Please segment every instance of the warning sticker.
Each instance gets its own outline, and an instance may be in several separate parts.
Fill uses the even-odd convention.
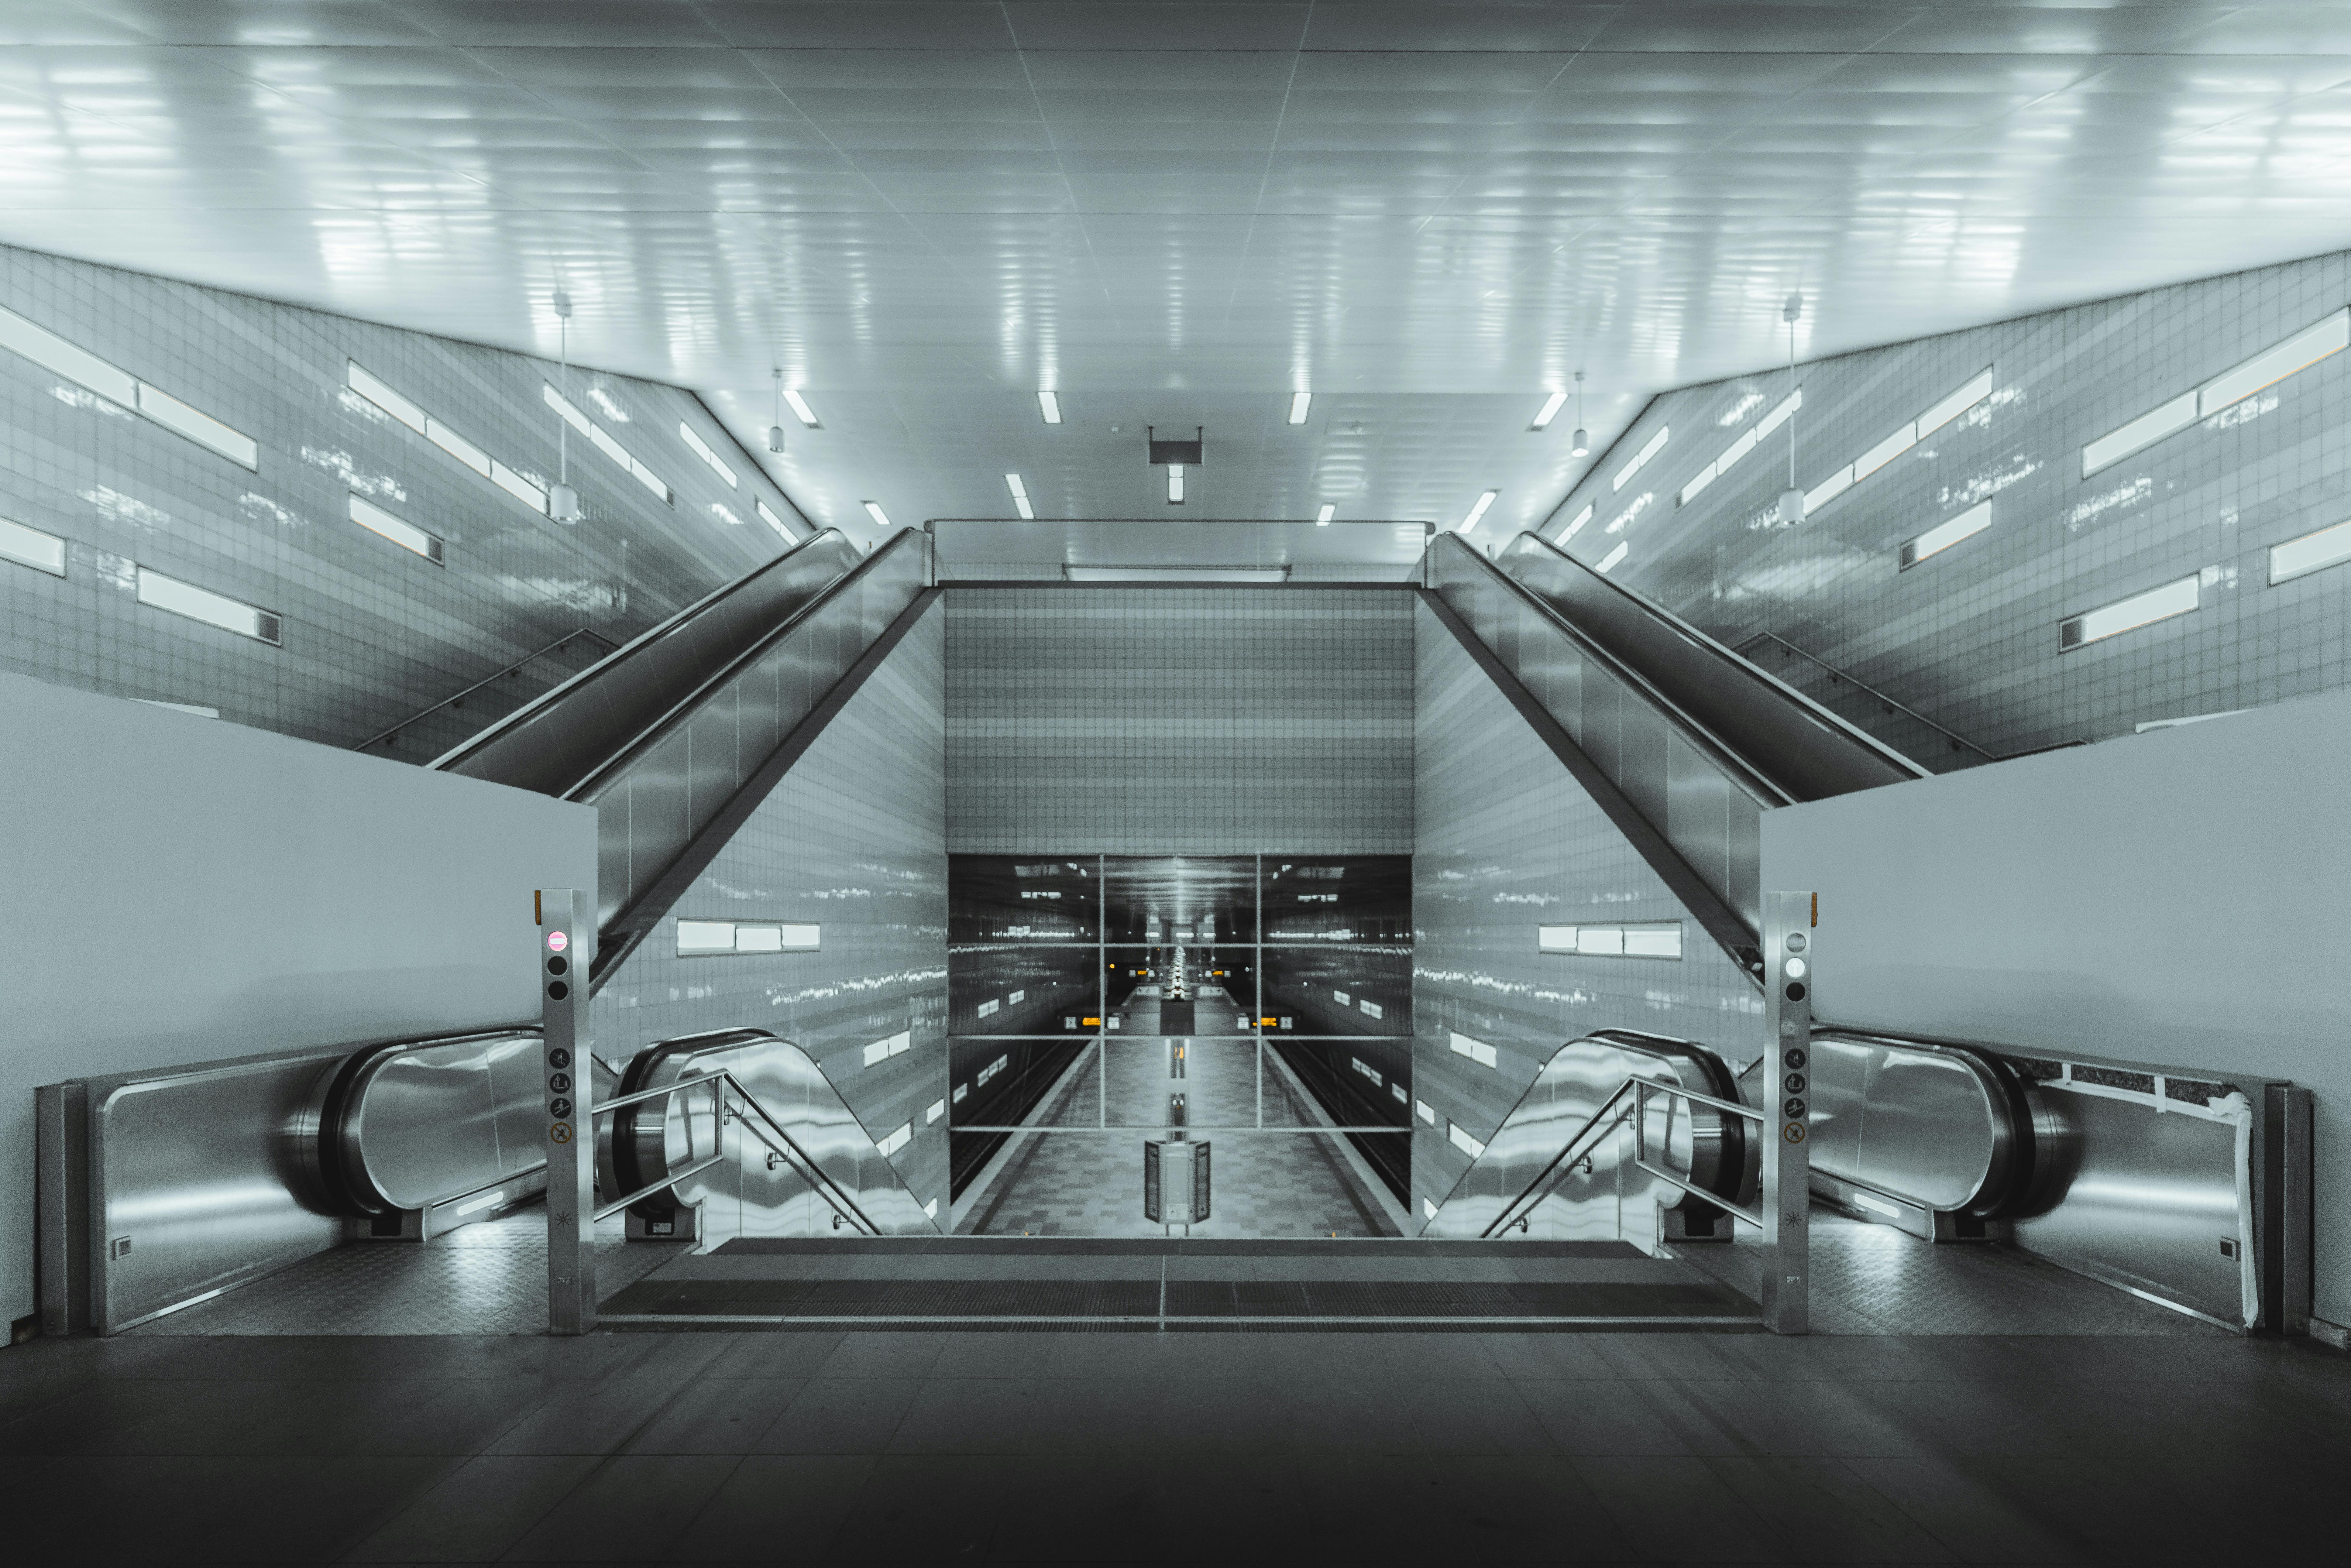
[[[567,1145],[572,1140],[572,1128],[568,1123],[555,1123],[550,1129],[550,1141],[558,1145]]]
[[[1795,1145],[1803,1143],[1807,1136],[1807,1129],[1804,1124],[1798,1123],[1790,1123],[1783,1127],[1783,1138],[1789,1144]]]

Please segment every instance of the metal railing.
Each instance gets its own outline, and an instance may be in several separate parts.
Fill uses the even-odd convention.
[[[1593,1172],[1592,1154],[1602,1139],[1632,1122],[1633,1164],[1638,1168],[1701,1200],[1760,1228],[1763,1224],[1760,1212],[1741,1207],[1730,1198],[1696,1184],[1678,1173],[1649,1161],[1647,1144],[1648,1101],[1655,1094],[1668,1096],[1665,1141],[1670,1146],[1673,1118],[1681,1101],[1706,1105],[1761,1124],[1766,1119],[1760,1110],[1635,1074],[1619,1085],[1480,1235],[1492,1239],[1513,1228],[1527,1229],[1530,1214],[1573,1171]]]
[[[2001,758],[1871,685],[1770,632],[1757,632],[1736,644],[1733,651],[1746,658],[1749,649],[1761,643],[1771,643],[1818,668],[1834,683],[1847,685],[1893,712],[1901,714],[1943,737],[1953,748],[1966,750],[1989,762]]]
[[[768,1169],[788,1166],[836,1214],[835,1228],[845,1223],[865,1237],[883,1233],[860,1207],[738,1080],[726,1069],[715,1069],[616,1097],[590,1108],[594,1118],[642,1103],[661,1100],[706,1088],[711,1092],[714,1124],[719,1129],[738,1124],[768,1149]],[[690,1164],[622,1197],[597,1206],[592,1218],[599,1222],[685,1182],[695,1176],[725,1163],[729,1157],[722,1146],[705,1157],[694,1158],[691,1145],[693,1121],[685,1118]],[[774,1133],[772,1139],[753,1123],[754,1116]]]
[[[461,707],[465,699],[523,669],[524,667],[585,638],[601,644],[608,653],[618,650],[620,645],[608,637],[590,628],[580,628],[440,701],[416,712],[357,744],[352,749],[364,751],[368,747],[397,738],[400,735],[444,710]]]

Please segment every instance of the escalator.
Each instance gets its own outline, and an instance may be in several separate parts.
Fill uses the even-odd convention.
[[[1434,539],[1424,563],[1430,606],[1503,687],[1602,809],[1713,938],[1752,975],[1761,917],[1760,818],[1766,810],[1928,776],[1927,771],[1660,608],[1609,580],[1532,534],[1520,535],[1491,562],[1456,533]]]
[[[938,591],[930,586],[929,539],[906,528],[863,558],[842,534],[828,529],[710,595],[432,763],[433,768],[595,806],[599,813],[598,940],[590,987],[601,985],[648,935],[926,609]]]

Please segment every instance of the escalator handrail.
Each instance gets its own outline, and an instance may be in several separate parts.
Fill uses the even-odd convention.
[[[826,528],[798,542],[773,559],[723,584],[678,611],[607,655],[469,737],[426,766],[436,770],[450,770],[482,748],[568,696],[574,689],[618,665],[726,600],[760,583],[768,575],[821,543],[847,541],[839,529]]]
[[[831,1175],[798,1143],[767,1107],[732,1071],[723,1067],[705,1069],[673,1081],[670,1084],[630,1089],[630,1081],[640,1082],[662,1062],[659,1047],[642,1052],[632,1060],[622,1085],[623,1093],[615,1100],[591,1108],[598,1113],[656,1097],[665,1090],[674,1090],[722,1076],[743,1100],[783,1140],[789,1152],[787,1157],[797,1157],[831,1192],[818,1191],[837,1212],[846,1212],[852,1224],[862,1226],[867,1234],[878,1236],[883,1232]],[[745,1046],[767,1041],[788,1046],[806,1058],[806,1052],[795,1042],[761,1030],[730,1030],[662,1042],[671,1046],[697,1040],[705,1047],[715,1046],[722,1037],[732,1037],[732,1043]],[[621,1124],[614,1122],[611,1145],[614,1173],[626,1185],[632,1175],[643,1186],[642,1171],[633,1168],[635,1159],[633,1135],[624,1142]],[[810,1181],[811,1189],[818,1189],[818,1181]],[[635,1132],[632,1117],[631,1134]],[[859,1131],[865,1131],[860,1120]]]
[[[1449,539],[1459,554],[1480,569],[1492,582],[1567,640],[1573,647],[1626,689],[1635,699],[1649,706],[1683,733],[1683,737],[1740,790],[1766,809],[1796,803],[1796,800],[1742,758],[1740,753],[1637,671],[1577,627],[1547,601],[1504,571],[1457,533],[1445,533],[1431,541],[1430,550],[1442,549]],[[1442,595],[1433,585],[1428,591]]]
[[[782,641],[810,622],[899,550],[921,550],[928,537],[911,528],[903,529],[813,595],[766,635],[737,655],[614,750],[611,756],[563,794],[565,800],[591,799],[605,784],[624,773],[648,752]]]
[[[1542,1073],[1560,1054],[1578,1044],[1587,1042],[1645,1051],[1656,1055],[1658,1046],[1694,1048],[1705,1054],[1695,1059],[1703,1068],[1711,1064],[1723,1066],[1724,1071],[1718,1072],[1709,1070],[1707,1074],[1714,1097],[1729,1101],[1742,1101],[1737,1088],[1737,1079],[1711,1049],[1690,1041],[1631,1030],[1600,1029],[1583,1033],[1564,1041],[1548,1056],[1511,1105],[1495,1124],[1497,1134],[1510,1124],[1541,1081]],[[1562,1153],[1547,1165],[1529,1186],[1529,1191],[1565,1157],[1565,1150],[1573,1146],[1593,1122],[1605,1113],[1608,1104],[1628,1091],[1634,1075],[1628,1075],[1625,1083],[1620,1085],[1563,1145]],[[1458,1177],[1444,1201],[1447,1205],[1460,1195],[1460,1188],[1477,1166],[1474,1160],[1469,1167]],[[1506,1218],[1527,1194],[1523,1191],[1504,1211]],[[1747,1158],[1742,1148],[1736,1163],[1743,1175]],[[1736,1202],[1735,1194],[1716,1196],[1729,1196]],[[1676,1090],[1686,1094],[1687,1090]]]
[[[1705,665],[1679,685],[1704,695],[1719,686],[1726,695],[1718,705],[1729,722],[1706,726],[1720,740],[1731,727],[1750,731],[1733,749],[1760,771],[1767,771],[1757,754],[1768,745],[1779,754],[1769,771],[1776,786],[1801,800],[1931,776],[1927,769],[1741,656],[1661,605],[1601,574],[1541,535],[1525,531],[1496,556],[1498,570],[1504,554],[1531,555],[1569,572],[1579,587],[1626,610],[1633,632],[1668,639],[1663,647],[1651,649]],[[1845,749],[1845,760],[1868,772],[1873,764],[1892,777],[1861,779],[1846,777],[1823,780],[1819,766],[1805,766],[1804,743],[1823,741]],[[1667,673],[1645,667],[1639,653],[1628,649],[1619,657],[1648,675],[1660,691]],[[1530,583],[1523,585],[1574,623],[1566,608]],[[1597,631],[1586,634],[1598,643]]]

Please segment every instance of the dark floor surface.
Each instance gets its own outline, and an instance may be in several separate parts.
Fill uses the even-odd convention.
[[[2351,1359],[2312,1344],[2219,1338],[1477,1333],[1011,1333],[776,1332],[601,1335],[43,1340],[0,1354],[0,1438],[8,1458],[11,1562],[1230,1563],[2311,1563],[2342,1561],[2343,1477],[2351,1456]]]

